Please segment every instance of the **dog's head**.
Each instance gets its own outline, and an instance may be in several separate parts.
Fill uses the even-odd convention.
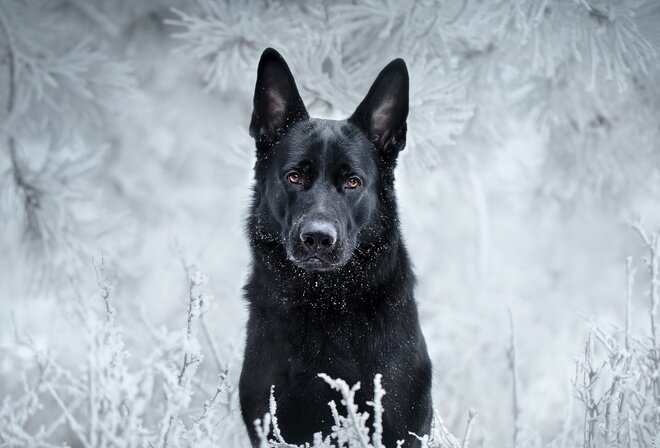
[[[259,63],[250,133],[256,142],[257,150],[255,197],[255,212],[259,226],[258,233],[282,244],[290,261],[307,271],[329,271],[345,266],[359,246],[377,245],[387,224],[383,218],[389,213],[396,222],[396,208],[393,195],[393,172],[397,155],[405,146],[409,83],[406,65],[402,59],[394,60],[381,71],[364,99],[350,118],[340,121],[313,119],[309,117],[287,64],[277,51],[266,49]]]

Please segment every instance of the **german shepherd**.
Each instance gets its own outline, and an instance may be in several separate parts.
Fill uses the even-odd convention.
[[[365,403],[373,398],[373,377],[380,372],[384,389],[383,442],[393,448],[398,440],[406,440],[405,446],[418,446],[418,441],[408,433],[427,434],[432,416],[431,387],[431,364],[419,323],[413,292],[415,281],[408,254],[401,235],[394,186],[394,171],[399,152],[405,148],[409,99],[409,76],[403,59],[392,60],[381,72],[350,119],[338,121],[309,118],[288,65],[278,52],[268,47],[260,58],[249,131],[256,143],[255,179],[247,229],[252,255],[251,273],[244,289],[249,308],[246,345],[239,388],[242,414],[254,447],[258,442],[254,422],[268,412],[270,389],[273,384],[281,433],[288,443],[303,444],[311,441],[315,432],[329,433],[334,422],[328,403],[334,399],[341,413],[340,395],[317,376],[321,373],[362,385],[355,398],[360,409],[370,410]]]

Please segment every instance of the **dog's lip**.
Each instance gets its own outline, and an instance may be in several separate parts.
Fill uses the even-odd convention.
[[[329,262],[317,256],[311,256],[301,260],[294,260],[295,264],[302,268],[306,270],[317,270],[322,271],[335,269],[338,265],[335,263]]]

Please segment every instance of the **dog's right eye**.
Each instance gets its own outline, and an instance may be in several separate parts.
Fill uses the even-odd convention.
[[[302,176],[296,171],[290,171],[286,176],[287,181],[292,184],[297,185],[303,184],[302,183]]]

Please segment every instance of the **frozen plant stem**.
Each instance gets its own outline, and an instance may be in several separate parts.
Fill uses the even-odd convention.
[[[223,366],[220,357],[218,349],[212,337],[204,316],[204,312],[200,312],[200,325],[202,329],[205,338],[211,350],[212,355],[217,368],[219,372],[224,372],[225,375],[228,374],[229,366]]]
[[[370,448],[368,439],[365,436],[360,429],[361,425],[360,419],[358,415],[357,407],[354,402],[355,392],[360,389],[360,381],[350,388],[347,383],[339,378],[333,379],[323,373],[317,375],[324,380],[331,388],[340,392],[343,398],[341,403],[346,406],[347,418],[350,426],[353,432],[359,447],[366,448]]]
[[[471,434],[472,427],[475,417],[476,419],[477,414],[476,410],[470,408],[468,414],[468,419],[466,428],[464,436],[461,444],[461,448],[468,448]]]
[[[192,277],[189,286],[189,297],[186,332],[186,348],[184,352],[184,357],[182,366],[177,378],[177,387],[184,387],[189,380],[188,375],[188,370],[193,365],[198,363],[200,358],[191,353],[189,348],[193,337],[193,330],[195,318],[199,315],[199,309],[201,297],[194,289],[200,284]],[[177,419],[177,412],[171,412],[168,421],[166,430],[163,439],[163,448],[169,447],[169,440],[172,430]]]
[[[212,397],[204,402],[203,407],[203,411],[201,415],[195,421],[195,423],[199,423],[206,419],[210,417],[210,412],[216,405],[219,399],[221,394],[226,387],[225,379],[223,379],[217,387]]]
[[[374,418],[372,440],[374,448],[383,448],[382,440],[383,424],[382,426],[383,414],[382,399],[385,393],[381,383],[382,375],[377,373],[374,378],[374,400],[366,403],[374,408]]]
[[[639,235],[648,251],[648,258],[645,259],[650,275],[650,285],[649,289],[650,307],[649,314],[651,326],[651,332],[654,349],[658,347],[657,330],[657,311],[660,301],[660,297],[658,289],[660,285],[660,258],[658,255],[659,244],[658,237],[658,232],[652,232],[649,234],[642,228],[640,219],[637,219],[632,225]]]
[[[199,298],[194,293],[195,282],[191,279],[190,284],[190,291],[187,317],[186,340],[187,344],[192,340],[193,334],[193,324],[196,311],[199,305]],[[195,357],[186,350],[184,354],[184,361],[178,377],[178,385],[182,385],[188,366],[195,362]]]
[[[590,331],[585,348],[584,360],[582,367],[582,389],[580,399],[585,405],[584,428],[584,444],[585,448],[590,448],[595,447],[596,443],[597,420],[598,412],[598,404],[594,397],[594,386],[598,378],[600,373],[599,369],[595,368],[593,364],[593,333]]]
[[[634,277],[636,273],[636,269],[632,265],[633,260],[630,256],[626,258],[626,310],[625,333],[625,346],[626,350],[630,350],[630,340],[632,301],[633,289],[634,281]]]
[[[227,375],[229,368],[228,364],[224,367],[217,347],[212,337],[205,318],[204,303],[200,300],[199,306],[200,310],[199,317],[199,322],[204,336],[211,350],[212,355],[218,371],[223,372]],[[188,264],[183,256],[179,256],[179,259],[187,279],[193,272],[192,266]]]
[[[52,385],[49,384],[47,387],[48,391],[58,406],[59,406],[67,420],[70,428],[79,440],[84,447],[89,448],[93,447],[87,441],[84,434],[84,429],[82,426],[75,418],[64,403],[56,392]]]
[[[510,335],[511,333],[510,346],[508,352],[509,366],[512,376],[512,402],[514,422],[513,435],[513,447],[517,448],[519,440],[519,432],[520,428],[519,423],[520,412],[518,396],[518,376],[516,355],[515,334],[515,329],[513,316],[511,308],[509,306],[508,311],[510,326]]]
[[[105,268],[104,259],[102,256],[101,259],[100,266],[93,262],[97,283],[101,291],[101,297],[104,302],[106,310],[106,322],[111,323],[114,319],[115,312],[110,302],[110,290],[111,286]]]

